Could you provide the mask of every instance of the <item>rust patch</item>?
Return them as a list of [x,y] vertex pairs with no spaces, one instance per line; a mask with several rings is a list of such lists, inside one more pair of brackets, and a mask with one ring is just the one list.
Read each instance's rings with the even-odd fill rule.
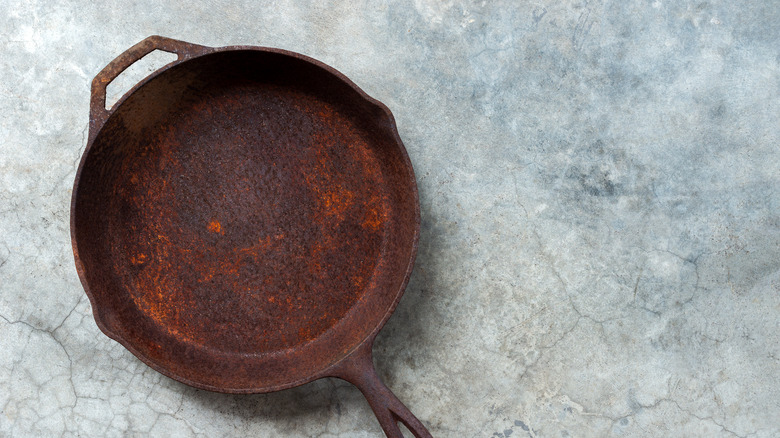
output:
[[207,226],[207,229],[212,232],[215,233],[223,234],[222,229],[220,222],[216,220],[211,220]]

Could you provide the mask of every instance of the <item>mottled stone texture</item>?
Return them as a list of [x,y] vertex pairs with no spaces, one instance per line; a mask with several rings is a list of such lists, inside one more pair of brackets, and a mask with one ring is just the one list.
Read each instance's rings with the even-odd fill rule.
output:
[[376,343],[376,363],[386,382],[439,437],[780,436],[780,5],[773,1],[548,1],[280,2],[37,1],[1,0],[0,35],[0,436],[116,437],[120,436],[207,437],[260,436],[379,437],[379,426],[357,390],[342,381],[328,380],[273,394],[238,397],[198,391],[159,375],[98,331],[74,269],[69,237],[69,201],[76,165],[85,145],[90,79],[113,57],[151,33],[208,45],[262,44],[302,52],[336,67],[393,110],[418,176],[422,214],[420,253],[407,294]]

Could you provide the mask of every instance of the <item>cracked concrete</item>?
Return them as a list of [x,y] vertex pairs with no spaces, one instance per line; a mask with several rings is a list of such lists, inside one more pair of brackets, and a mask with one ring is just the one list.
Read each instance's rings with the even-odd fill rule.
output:
[[[280,1],[269,4],[222,0],[205,3],[121,1],[103,5],[77,0],[59,2],[4,0],[0,29],[0,261],[0,436],[114,437],[127,436],[204,437],[250,436],[379,437],[379,426],[358,391],[344,382],[328,379],[276,394],[236,396],[199,391],[159,375],[98,331],[73,266],[69,232],[69,202],[75,169],[86,142],[90,79],[111,59],[147,35],[160,34],[206,45],[266,45],[301,52],[331,64],[392,109],[418,176],[423,227],[418,261],[406,295],[374,347],[380,375],[438,437],[780,436],[780,119],[780,6],[773,2],[554,1],[415,1],[363,4]],[[155,67],[143,67],[115,84],[120,93]]]

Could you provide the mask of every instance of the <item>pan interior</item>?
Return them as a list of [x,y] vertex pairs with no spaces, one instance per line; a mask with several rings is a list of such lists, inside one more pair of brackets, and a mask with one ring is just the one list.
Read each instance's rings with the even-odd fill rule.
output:
[[[109,325],[139,353],[165,368],[166,356],[191,355],[206,351],[219,355],[276,355],[312,343],[346,319],[355,319],[353,335],[341,338],[341,351],[370,332],[384,316],[405,280],[416,230],[413,177],[384,112],[340,80],[307,63],[281,55],[249,52],[230,52],[207,56],[173,67],[142,86],[123,101],[95,139],[83,166],[75,207],[76,240],[88,284]],[[193,381],[200,379],[181,370],[173,372]]]

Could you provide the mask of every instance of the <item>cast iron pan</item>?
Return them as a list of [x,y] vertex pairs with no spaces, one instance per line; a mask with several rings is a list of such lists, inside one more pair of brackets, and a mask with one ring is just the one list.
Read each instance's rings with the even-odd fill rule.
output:
[[[400,438],[399,420],[418,437],[431,437],[428,431],[379,379],[372,363],[372,343],[401,298],[413,267],[419,233],[419,206],[413,170],[390,111],[334,69],[308,57],[277,49],[239,46],[214,49],[152,35],[118,57],[97,75],[92,84],[89,139],[75,179],[71,212],[71,232],[76,266],[99,328],[155,370],[196,388],[229,393],[262,393],[293,387],[324,377],[337,377],[355,384],[366,397],[387,437]],[[105,107],[105,86],[131,64],[156,49],[178,54],[178,59],[141,81],[108,111]]]

